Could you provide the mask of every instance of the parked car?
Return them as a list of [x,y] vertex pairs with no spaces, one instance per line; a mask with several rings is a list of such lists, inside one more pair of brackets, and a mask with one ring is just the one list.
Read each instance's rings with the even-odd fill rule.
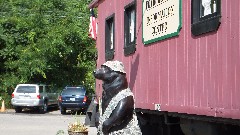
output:
[[18,84],[12,94],[11,104],[12,104],[14,108],[17,113],[21,112],[23,108],[33,108],[38,109],[40,113],[44,113],[47,112],[49,106],[57,106],[58,104],[58,93],[54,92],[54,90],[50,88],[50,86],[42,84]]
[[82,111],[80,112],[85,113],[90,103],[86,90],[84,86],[66,86],[61,93],[59,97],[59,108],[61,112],[61,114],[66,114],[66,110],[77,111]]

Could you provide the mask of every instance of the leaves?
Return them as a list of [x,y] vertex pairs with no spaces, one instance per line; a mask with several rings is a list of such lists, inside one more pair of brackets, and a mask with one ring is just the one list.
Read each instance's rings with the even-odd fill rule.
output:
[[78,85],[85,81],[89,92],[93,93],[94,79],[91,74],[95,67],[95,60],[96,48],[94,47],[94,43],[88,36],[89,12],[88,5],[92,0],[38,0],[34,1],[30,0],[2,0],[0,3],[0,76],[0,86],[4,89],[0,89],[0,94],[7,91],[10,88],[14,87],[19,83],[44,83],[53,84],[59,88],[61,88],[67,85]]

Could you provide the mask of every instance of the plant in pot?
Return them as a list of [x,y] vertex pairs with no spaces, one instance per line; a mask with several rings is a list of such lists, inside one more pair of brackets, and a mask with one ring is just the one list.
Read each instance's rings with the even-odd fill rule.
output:
[[71,123],[68,124],[68,134],[71,135],[88,135],[88,129],[84,124],[80,122],[79,117],[78,118],[76,113],[75,118],[75,122]]

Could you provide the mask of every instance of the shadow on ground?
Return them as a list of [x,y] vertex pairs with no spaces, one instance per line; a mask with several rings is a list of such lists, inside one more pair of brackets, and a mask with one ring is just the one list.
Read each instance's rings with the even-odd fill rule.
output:
[[[38,109],[33,109],[25,108],[21,111],[23,112],[19,112],[22,113],[25,114],[23,113],[28,114],[40,114]],[[60,109],[56,106],[51,106],[50,108],[49,106],[47,113],[50,113],[58,110]]]

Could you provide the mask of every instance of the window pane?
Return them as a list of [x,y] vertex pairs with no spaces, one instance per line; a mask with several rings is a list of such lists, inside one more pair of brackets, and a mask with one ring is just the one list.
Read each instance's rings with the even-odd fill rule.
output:
[[210,32],[215,31],[219,28],[221,16],[221,0],[192,0],[192,4],[191,29],[192,34],[196,36],[199,35]]
[[18,93],[36,93],[36,87],[34,86],[19,86],[16,91]]
[[129,36],[130,34],[129,39],[130,37],[129,41],[132,42],[134,41],[134,37],[135,37],[134,33],[135,21],[135,10],[131,10],[130,12],[130,16],[129,20],[130,18],[129,23]]
[[43,86],[39,86],[39,93],[43,93]]
[[49,86],[45,86],[45,88],[46,92],[50,92],[50,90]]
[[113,49],[113,22],[111,22],[110,25],[110,49]]
[[65,88],[67,89],[63,90],[62,95],[84,95],[86,91],[84,91],[86,90],[81,87],[76,87],[78,88]]
[[203,17],[211,14],[217,11],[216,6],[216,0],[201,0],[200,7],[200,17]]

